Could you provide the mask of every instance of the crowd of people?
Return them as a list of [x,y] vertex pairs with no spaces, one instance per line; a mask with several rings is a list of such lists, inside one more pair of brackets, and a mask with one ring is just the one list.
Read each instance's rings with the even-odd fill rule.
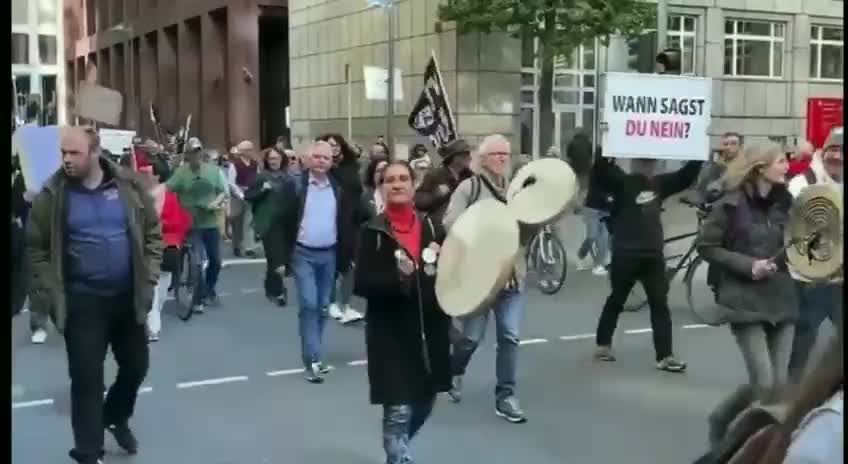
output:
[[[383,407],[382,435],[387,464],[412,463],[410,443],[431,414],[437,394],[447,393],[454,402],[462,401],[462,378],[493,317],[497,344],[493,403],[495,414],[513,424],[528,421],[518,399],[519,330],[527,301],[525,253],[519,252],[507,282],[479,316],[454,321],[442,312],[435,296],[436,265],[443,241],[464,210],[483,198],[504,202],[512,171],[512,145],[503,135],[489,135],[475,148],[461,138],[439,149],[440,166],[436,168],[425,146],[414,147],[410,161],[395,159],[382,141],[372,145],[365,160],[340,134],[324,134],[296,153],[282,141],[258,155],[252,143],[245,140],[223,155],[205,148],[198,138],[186,140],[184,157],[177,163],[136,153],[128,170],[101,156],[97,133],[85,127],[68,127],[61,137],[62,167],[38,193],[22,191],[23,204],[13,205],[13,225],[25,230],[28,291],[34,343],[41,343],[48,313],[65,340],[71,380],[71,413],[75,444],[69,455],[82,464],[102,463],[104,428],[128,453],[136,453],[139,445],[129,426],[137,393],[149,367],[148,343],[160,337],[162,309],[180,247],[189,242],[205,263],[201,291],[194,294],[196,311],[220,303],[217,291],[222,243],[229,232],[235,256],[258,256],[257,236],[265,256],[264,294],[276,305],[289,305],[285,277],[290,276],[295,289],[304,379],[311,384],[324,383],[330,370],[323,356],[323,334],[328,317],[346,323],[364,319],[371,403]],[[657,370],[682,374],[688,365],[674,354],[663,248],[662,201],[694,185],[698,203],[711,204],[697,239],[698,252],[710,265],[710,282],[744,359],[750,378],[709,417],[711,456],[730,456],[743,451],[750,434],[727,445],[736,418],[753,404],[774,400],[786,385],[799,384],[820,324],[828,316],[840,327],[836,342],[841,348],[841,276],[825,284],[809,282],[792,271],[781,257],[791,201],[809,184],[826,184],[842,189],[842,134],[839,128],[813,157],[807,169],[788,180],[789,163],[779,147],[768,145],[741,148],[738,134],[724,134],[721,156],[712,163],[689,162],[676,172],[658,173],[656,160],[632,160],[629,174],[589,144],[590,163],[579,169],[587,234],[580,254],[590,256],[595,274],[608,274],[612,288],[598,319],[595,358],[601,361],[616,361],[611,341],[627,295],[638,280],[648,296]],[[795,429],[774,435],[784,440],[783,454],[801,456],[805,433],[819,433],[820,408],[841,413],[842,359],[821,368],[832,381],[828,392],[801,396],[807,406],[795,408]],[[103,402],[103,360],[110,345],[120,369]],[[364,315],[350,307],[353,294],[366,300]],[[521,242],[524,247],[533,235],[524,229]]]

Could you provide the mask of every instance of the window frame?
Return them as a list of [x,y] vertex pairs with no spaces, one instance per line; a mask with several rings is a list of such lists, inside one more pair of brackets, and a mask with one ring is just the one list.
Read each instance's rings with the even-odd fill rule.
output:
[[[810,24],[811,29],[816,28],[818,35],[814,38],[811,33],[810,44],[811,51],[810,58],[812,61],[812,49],[817,48],[815,68],[817,74],[809,76],[810,80],[818,82],[842,82],[843,78],[822,77],[821,71],[822,65],[822,46],[839,46],[843,52],[843,64],[844,62],[844,28],[838,25],[828,24]],[[823,35],[824,28],[843,30],[843,40],[841,41],[822,39]]]
[[[781,54],[786,55],[786,39],[788,28],[787,22],[778,20],[730,17],[725,19],[724,23],[726,32],[728,22],[732,23],[732,33],[725,32],[722,45],[725,50],[725,59],[727,59],[726,43],[728,39],[732,41],[731,54],[731,73],[727,74],[722,68],[723,78],[766,80],[785,80],[786,62],[785,55],[781,60],[780,75],[774,75],[775,59],[775,43],[781,43]],[[737,46],[740,41],[747,42],[764,42],[769,44],[769,75],[753,75],[739,74],[737,67]],[[744,22],[769,24],[769,36],[739,33],[739,24]],[[783,34],[779,37],[775,35],[775,29],[778,25],[783,27]],[[724,62],[721,67],[724,68]]]
[[[699,17],[698,15],[683,13],[671,13],[669,16],[669,24],[666,31],[666,44],[669,38],[674,37],[678,39],[680,43],[680,50],[685,56],[685,39],[692,38],[693,48],[691,51],[692,55],[692,68],[691,72],[685,72],[681,69],[681,75],[692,76],[697,76],[698,72],[698,47]],[[670,28],[670,22],[672,17],[680,18],[680,28],[675,30]],[[687,31],[685,27],[685,21],[690,18],[693,22],[693,31]],[[681,55],[681,67],[683,66],[683,58]]]

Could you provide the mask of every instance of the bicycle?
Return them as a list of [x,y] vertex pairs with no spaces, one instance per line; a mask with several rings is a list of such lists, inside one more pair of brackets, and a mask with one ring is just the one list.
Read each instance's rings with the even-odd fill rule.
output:
[[551,225],[546,225],[532,238],[526,254],[528,283],[532,280],[531,275],[537,277],[535,284],[543,294],[554,295],[562,288],[567,274],[567,259],[565,249],[554,233]]
[[193,248],[189,240],[183,246],[180,253],[180,258],[177,264],[177,268],[173,275],[172,280],[173,290],[178,309],[176,314],[182,321],[186,322],[190,320],[195,311],[195,295],[200,293],[202,274],[201,264],[198,259],[197,253],[193,253]]
[[[686,289],[688,306],[694,311],[693,284],[694,278],[703,260],[696,252],[696,243],[694,240],[685,253],[670,255],[664,258],[667,264],[665,275],[667,282],[671,283],[680,271],[685,269],[683,279]],[[694,232],[677,235],[664,239],[665,245],[694,237],[698,234],[702,220],[709,212],[711,205],[707,204],[695,204],[683,198],[680,202],[697,209],[698,229]],[[644,308],[648,303],[647,297],[641,285],[634,285],[622,310],[634,313]],[[674,260],[678,260],[676,265],[667,265]]]

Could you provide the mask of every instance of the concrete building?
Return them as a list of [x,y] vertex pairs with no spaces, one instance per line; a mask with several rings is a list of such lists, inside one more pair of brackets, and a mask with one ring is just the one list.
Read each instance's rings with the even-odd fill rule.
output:
[[149,110],[151,102],[157,107],[162,125],[171,130],[184,125],[187,115],[192,114],[191,134],[200,136],[207,146],[223,150],[244,139],[266,144],[286,131],[285,109],[288,105],[288,67],[285,0],[64,0],[68,86],[71,95],[81,81],[95,82],[122,92],[124,96],[123,128],[135,129],[145,136],[154,136]]
[[[667,45],[680,47],[684,54],[684,73],[713,78],[712,142],[718,145],[718,135],[726,131],[740,132],[748,143],[770,139],[790,146],[805,133],[806,102],[809,97],[841,97],[843,74],[843,3],[831,0],[748,0],[740,3],[727,0],[671,0]],[[474,141],[486,134],[499,131],[512,138],[523,153],[537,154],[547,147],[538,147],[538,64],[533,57],[534,45],[497,35],[457,35],[454,25],[437,21],[438,0],[395,0],[398,29],[395,37],[396,65],[403,73],[403,101],[396,103],[394,125],[397,143],[405,145],[423,141],[408,129],[406,118],[421,89],[423,69],[432,50],[439,62],[461,134]],[[384,11],[369,7],[367,0],[290,0],[289,24],[291,63],[291,118],[293,141],[303,141],[325,131],[348,133],[356,140],[367,141],[385,132],[386,102],[365,99],[363,66],[387,67],[387,23]],[[594,100],[597,95],[596,72],[628,70],[628,49],[624,38],[613,38],[607,48],[586,44],[569,59],[559,59],[554,77],[555,143],[564,148],[578,127],[591,128],[594,123]]]
[[31,98],[40,100],[42,109],[41,122],[45,124],[54,124],[65,119],[64,70],[61,64],[63,60],[63,37],[61,33],[62,22],[59,13],[61,0],[12,0],[12,58],[12,75],[13,101],[17,101],[18,116],[22,117],[27,103]]

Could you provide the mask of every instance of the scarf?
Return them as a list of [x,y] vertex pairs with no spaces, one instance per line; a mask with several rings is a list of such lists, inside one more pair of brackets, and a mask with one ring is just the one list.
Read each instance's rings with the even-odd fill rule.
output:
[[405,204],[401,205],[391,204],[385,204],[384,214],[388,221],[392,230],[394,236],[403,248],[406,250],[416,263],[420,260],[421,246],[421,224],[416,215],[412,204]]

